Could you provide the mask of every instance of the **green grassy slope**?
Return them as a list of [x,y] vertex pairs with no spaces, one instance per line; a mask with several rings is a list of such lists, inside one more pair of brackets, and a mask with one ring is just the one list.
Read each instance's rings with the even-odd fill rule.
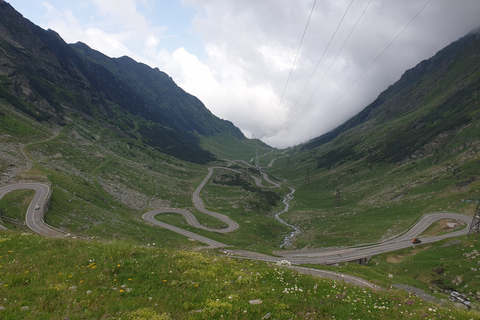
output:
[[[158,248],[156,243],[141,247],[118,241],[109,243],[89,242],[72,239],[48,239],[28,234],[4,232],[0,234],[0,297],[0,313],[3,319],[128,319],[260,319],[269,314],[272,319],[350,319],[419,319],[425,317],[467,319],[478,316],[476,313],[453,309],[450,304],[443,307],[427,303],[406,293],[393,290],[375,292],[326,279],[314,278],[263,262],[245,261],[216,256],[211,253],[180,251]],[[250,303],[254,300],[261,300],[260,304]]]
[[262,155],[273,150],[273,149],[261,141],[254,139],[239,139],[231,135],[223,134],[217,134],[212,136],[204,137],[201,142],[201,146],[205,149],[211,152],[219,158],[222,159],[239,160],[243,160],[250,163],[250,161],[258,155]]
[[[37,181],[50,183],[53,190],[51,202],[45,219],[47,223],[71,233],[76,233],[108,239],[117,238],[130,239],[136,243],[145,243],[154,241],[166,246],[189,247],[200,245],[170,231],[155,229],[141,221],[141,214],[152,208],[169,206],[190,207],[194,183],[203,179],[203,170],[201,166],[179,160],[161,153],[155,149],[132,138],[121,136],[96,121],[72,114],[69,122],[63,127],[51,128],[15,111],[9,105],[3,104],[0,107],[0,121],[9,125],[0,126],[0,138],[2,149],[0,156],[0,171],[2,184],[13,183],[17,181]],[[25,129],[22,135],[14,134],[17,126]],[[9,209],[12,205],[5,203],[1,209]],[[15,226],[5,222],[8,227],[12,228]],[[18,199],[17,203],[23,203],[23,199]]]
[[[12,108],[6,104],[1,107],[4,115],[4,122],[13,124],[0,128],[0,136],[3,151],[12,150],[11,158],[0,154],[1,172],[4,184],[24,180],[50,183],[54,192],[45,218],[46,222],[67,232],[106,239],[118,238],[127,239],[139,244],[155,242],[162,246],[189,248],[203,245],[167,230],[153,228],[140,218],[143,213],[156,208],[184,208],[193,212],[204,226],[223,227],[219,221],[194,209],[191,198],[194,191],[207,174],[206,167],[182,161],[161,153],[154,148],[128,136],[120,135],[104,124],[74,113],[70,115],[69,122],[48,135],[49,128],[24,115],[14,114]],[[241,174],[225,171],[216,171],[214,176],[204,189],[202,197],[208,209],[229,215],[241,225],[240,229],[230,234],[219,234],[190,227],[182,218],[174,214],[167,214],[157,217],[158,219],[227,244],[268,252],[276,249],[290,229],[273,219],[273,213],[282,208],[281,198],[287,190],[283,188],[272,189],[257,187],[249,175],[260,176],[258,171],[237,167]],[[14,135],[10,128],[18,122],[31,129],[32,133],[27,139]],[[13,206],[6,198],[4,204],[0,203],[0,209],[8,209]],[[21,228],[5,221],[8,228]],[[22,220],[22,212],[16,212],[15,216]],[[15,197],[18,204],[27,200]]]

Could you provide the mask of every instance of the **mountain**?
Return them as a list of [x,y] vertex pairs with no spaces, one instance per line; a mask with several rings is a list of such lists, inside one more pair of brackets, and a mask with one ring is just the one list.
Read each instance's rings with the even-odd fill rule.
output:
[[452,138],[472,129],[478,125],[478,92],[480,88],[480,55],[480,30],[470,33],[441,50],[433,57],[420,63],[412,69],[406,71],[401,78],[378,96],[375,100],[356,116],[337,128],[305,144],[303,150],[316,149],[332,141],[328,152],[318,158],[318,166],[330,167],[339,161],[365,159],[370,162],[378,163],[382,162],[397,163],[402,161],[430,156],[442,149],[452,147]]
[[280,159],[270,173],[281,179],[287,179],[295,188],[295,205],[285,219],[303,231],[294,244],[295,248],[333,246],[345,246],[376,242],[404,232],[424,214],[445,211],[464,213],[471,216],[475,212],[480,188],[480,31],[476,30],[455,41],[431,57],[405,72],[398,81],[391,85],[358,114],[334,130],[293,149],[289,158]]
[[0,1],[0,46],[2,53],[0,57],[0,97],[22,112],[40,121],[64,126],[69,113],[76,113],[95,120],[121,135],[138,139],[163,152],[181,159],[197,163],[205,163],[214,159],[213,155],[199,146],[202,137],[209,137],[220,134],[227,135],[240,140],[246,139],[238,128],[231,123],[216,117],[206,108],[201,101],[178,87],[170,77],[156,68],[153,69],[128,57],[110,58],[82,43],[66,44],[54,30],[44,30],[25,19],[6,2]]

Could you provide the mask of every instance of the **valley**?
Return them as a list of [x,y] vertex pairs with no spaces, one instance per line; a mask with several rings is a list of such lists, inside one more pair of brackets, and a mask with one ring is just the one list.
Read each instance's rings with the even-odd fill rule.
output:
[[[81,43],[67,44],[54,30],[44,30],[25,19],[5,1],[0,1],[0,194],[0,268],[0,318],[11,319],[269,319],[357,319],[477,318],[480,307],[480,251],[471,220],[478,207],[480,184],[480,114],[478,94],[480,87],[480,32],[471,32],[406,72],[359,113],[330,132],[300,144],[283,149],[274,148],[258,139],[247,139],[235,125],[214,115],[199,99],[180,88],[168,74],[127,57],[111,58]],[[411,243],[417,236],[422,243]]]

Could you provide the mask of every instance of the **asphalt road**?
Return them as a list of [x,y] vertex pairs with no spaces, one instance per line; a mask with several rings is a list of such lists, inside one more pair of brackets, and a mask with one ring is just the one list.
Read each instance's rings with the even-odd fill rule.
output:
[[[33,231],[41,235],[48,237],[57,237],[64,236],[64,234],[50,227],[44,223],[43,218],[47,200],[50,195],[50,189],[48,185],[39,183],[20,183],[18,184],[10,185],[0,188],[0,199],[6,194],[15,190],[30,189],[35,191],[34,196],[27,210],[25,222],[27,226]],[[36,210],[37,206],[41,207]]]
[[[402,235],[388,241],[361,247],[352,247],[329,250],[280,251],[274,252],[283,258],[276,258],[270,261],[278,261],[282,259],[288,260],[290,263],[301,264],[333,264],[341,262],[353,261],[358,259],[362,259],[383,253],[429,243],[452,237],[456,237],[468,234],[472,217],[456,213],[444,212],[424,215],[412,228]],[[452,232],[437,236],[425,237],[421,238],[421,243],[416,245],[412,243],[412,239],[418,236],[433,223],[442,219],[454,219],[465,222],[467,226],[461,230]]]
[[168,213],[175,213],[183,215],[187,220],[188,223],[198,228],[209,230],[209,229],[199,224],[195,217],[189,212],[185,210],[179,209],[160,209],[158,210],[151,211],[142,215],[142,218],[146,221],[150,223],[172,231],[178,233],[187,237],[204,243],[208,245],[213,248],[228,247],[228,245],[216,241],[194,233],[174,226],[157,220],[154,218],[157,214]]
[[208,169],[208,174],[194,192],[192,197],[192,201],[196,209],[206,214],[216,218],[220,220],[228,225],[228,227],[223,229],[211,229],[209,230],[222,233],[226,233],[234,231],[239,228],[238,223],[232,220],[224,214],[213,212],[206,209],[202,200],[200,196],[201,191],[211,177],[214,169],[222,169],[237,172],[236,170],[227,168],[216,168],[212,167]]
[[[467,226],[464,229],[438,236],[424,237],[420,245],[437,241],[451,237],[455,237],[467,234],[471,223],[471,217],[456,213],[442,212],[425,215],[409,230],[403,234],[395,238],[379,243],[357,247],[321,250],[281,251],[275,252],[277,257],[266,255],[244,250],[228,250],[229,253],[239,257],[266,261],[277,262],[282,260],[286,260],[293,264],[333,264],[343,262],[353,261],[368,258],[372,256],[413,246],[412,239],[418,236],[434,222],[443,219],[454,219],[465,222]],[[237,229],[240,225],[223,214],[209,211],[205,209],[204,204],[200,197],[201,191],[213,174],[214,169],[220,169],[238,172],[237,170],[223,167],[213,167],[208,169],[207,175],[192,196],[192,201],[197,209],[204,213],[217,218],[227,224],[228,228],[218,229],[207,228],[199,223],[192,213],[181,209],[165,209],[157,210],[144,214],[143,217],[146,221],[185,235],[189,237],[205,243],[213,247],[228,247],[228,245],[200,236],[194,237],[194,233],[162,223],[154,219],[154,215],[170,212],[181,214],[186,218],[187,222],[194,227],[210,231],[224,233],[231,232]],[[257,185],[262,185],[258,178],[254,179]],[[271,181],[264,175],[265,180],[273,184],[276,184]],[[239,160],[249,166],[245,161]],[[231,163],[235,161],[226,160]]]

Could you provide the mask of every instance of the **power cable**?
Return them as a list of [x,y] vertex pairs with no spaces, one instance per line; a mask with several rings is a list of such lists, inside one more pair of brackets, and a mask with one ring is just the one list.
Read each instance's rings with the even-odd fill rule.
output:
[[308,20],[306,25],[298,48],[288,77],[284,88],[276,111],[274,117],[270,126],[269,131],[270,131],[275,121],[277,115],[285,93],[290,79],[299,53],[301,47],[307,30],[314,10],[316,3],[317,0],[315,0],[312,7]]
[[300,139],[301,142],[309,132],[322,120],[329,111],[333,109],[338,102],[348,93],[351,89],[366,73],[378,60],[388,49],[398,38],[404,31],[416,18],[425,8],[432,0],[428,0],[425,4],[414,16],[404,27],[393,39],[382,51],[370,64],[360,75],[352,84],[339,98],[309,129],[306,132]]
[[[294,127],[309,104],[321,85],[328,74],[331,68],[336,61],[339,55],[348,41],[352,34],[355,29],[369,6],[372,0],[369,0],[369,1],[363,10],[349,34],[338,51],[335,57],[329,66],[323,77],[305,105],[289,130],[286,136],[282,142],[284,142],[286,138]],[[285,121],[284,125],[287,122]]]
[[335,30],[326,47],[322,54],[313,71],[310,76],[301,93],[294,106],[287,117],[280,129],[279,132],[283,128],[290,117],[292,113],[295,109],[300,99],[308,86],[325,55],[332,42],[338,31],[348,12],[353,3],[353,0],[352,0],[346,10]]

